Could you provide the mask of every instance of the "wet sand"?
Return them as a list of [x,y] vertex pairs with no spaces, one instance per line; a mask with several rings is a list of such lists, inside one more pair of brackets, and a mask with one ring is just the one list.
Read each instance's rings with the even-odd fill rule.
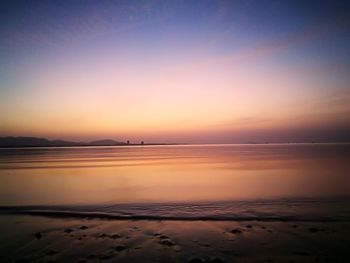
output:
[[350,222],[287,222],[243,221],[239,222],[229,221],[197,221],[117,220],[58,218],[22,215],[0,215],[0,242],[1,262],[193,262],[334,262],[345,262],[350,260]]

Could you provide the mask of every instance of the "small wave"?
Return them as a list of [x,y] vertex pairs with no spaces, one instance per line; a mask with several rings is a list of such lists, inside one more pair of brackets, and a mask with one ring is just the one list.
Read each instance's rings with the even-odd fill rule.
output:
[[118,220],[167,220],[190,221],[200,220],[203,221],[306,221],[329,222],[350,222],[350,203],[348,200],[344,201],[306,200],[287,200],[263,201],[241,201],[205,203],[177,204],[129,204],[70,206],[0,206],[0,214],[10,214],[39,216],[63,218],[82,218]]
[[241,216],[237,215],[231,216],[180,216],[154,215],[119,215],[111,213],[99,212],[85,212],[67,211],[45,210],[22,210],[6,209],[0,208],[1,213],[10,214],[16,214],[38,216],[52,217],[61,218],[82,218],[99,219],[122,220],[151,220],[196,221],[281,221],[286,222],[290,221],[321,222],[339,222],[350,221],[350,218],[341,218],[319,217],[286,216],[275,216],[271,215],[267,216]]

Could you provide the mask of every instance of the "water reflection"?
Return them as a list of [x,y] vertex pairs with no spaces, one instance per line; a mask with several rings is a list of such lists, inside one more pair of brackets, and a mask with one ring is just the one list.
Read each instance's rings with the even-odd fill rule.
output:
[[110,203],[160,202],[185,202],[288,197],[313,197],[346,195],[350,192],[349,165],[350,144],[304,144],[298,145],[287,144],[283,145],[226,145],[110,147],[0,149],[0,199],[1,205],[36,204],[83,204]]

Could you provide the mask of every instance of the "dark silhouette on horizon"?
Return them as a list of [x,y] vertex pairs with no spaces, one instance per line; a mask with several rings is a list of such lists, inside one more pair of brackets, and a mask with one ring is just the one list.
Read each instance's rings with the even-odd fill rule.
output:
[[[10,137],[0,137],[0,148],[21,147],[58,147],[81,146],[121,146],[126,145],[130,146],[135,145],[147,145],[142,140],[140,144],[131,144],[129,140],[125,142],[115,141],[117,140],[107,139],[97,140],[89,142],[79,142],[60,140],[49,140],[45,138],[29,137],[14,137],[8,136]],[[148,145],[160,145],[165,143],[153,143]]]

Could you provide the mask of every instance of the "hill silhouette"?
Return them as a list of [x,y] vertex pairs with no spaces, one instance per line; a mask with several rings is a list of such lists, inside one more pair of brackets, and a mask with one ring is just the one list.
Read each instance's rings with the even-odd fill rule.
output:
[[0,137],[0,147],[4,148],[7,147],[50,147],[85,146],[111,146],[126,145],[126,143],[117,141],[111,139],[107,139],[99,140],[88,142],[79,142],[60,140],[49,140],[45,138],[29,137]]

